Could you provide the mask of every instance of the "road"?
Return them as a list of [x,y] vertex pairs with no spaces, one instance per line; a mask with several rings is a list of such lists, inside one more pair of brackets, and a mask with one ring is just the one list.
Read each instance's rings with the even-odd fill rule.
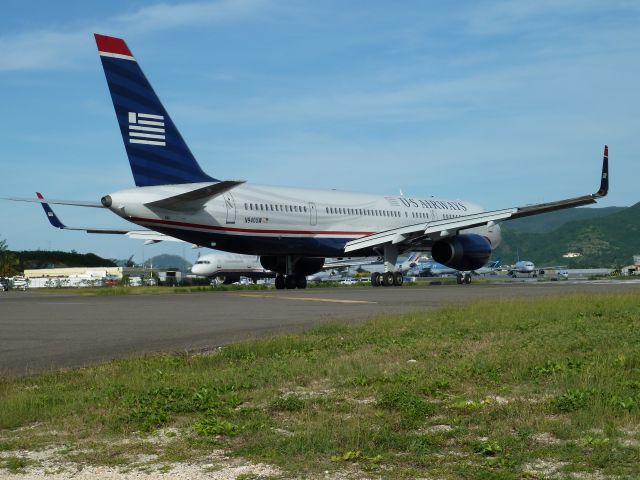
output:
[[0,375],[22,375],[60,368],[83,366],[111,359],[159,351],[186,351],[211,348],[239,340],[283,332],[299,331],[325,320],[358,321],[380,313],[416,311],[480,299],[498,299],[518,297],[537,297],[575,292],[586,293],[640,291],[640,282],[572,282],[477,284],[468,286],[438,285],[398,288],[374,288],[365,286],[353,288],[320,288],[286,291],[245,291],[180,294],[103,296],[85,296],[71,293],[46,294],[35,291],[0,293]]

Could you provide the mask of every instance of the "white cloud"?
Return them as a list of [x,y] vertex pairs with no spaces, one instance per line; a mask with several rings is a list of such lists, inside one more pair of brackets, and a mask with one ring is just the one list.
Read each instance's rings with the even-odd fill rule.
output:
[[72,29],[62,30],[44,29],[0,36],[0,71],[14,71],[57,68],[72,65],[80,58],[93,53],[92,32],[116,32],[120,35],[134,34],[182,27],[190,25],[230,21],[250,16],[265,6],[267,0],[218,0],[218,1],[171,4],[161,3],[144,7],[132,13],[113,17],[100,23]]
[[503,0],[478,3],[474,8],[463,14],[467,17],[468,26],[470,33],[488,35],[512,33],[516,32],[521,33],[547,29],[553,26],[560,28],[566,27],[568,18],[576,19],[582,15],[596,14],[602,14],[613,11],[631,11],[637,14],[640,8],[637,2],[626,0],[612,0],[604,3],[598,0],[537,0],[533,1]]
[[218,2],[172,4],[162,3],[142,8],[136,12],[115,18],[115,22],[125,28],[137,31],[154,31],[191,25],[232,20],[252,15],[266,3],[262,0],[223,0]]

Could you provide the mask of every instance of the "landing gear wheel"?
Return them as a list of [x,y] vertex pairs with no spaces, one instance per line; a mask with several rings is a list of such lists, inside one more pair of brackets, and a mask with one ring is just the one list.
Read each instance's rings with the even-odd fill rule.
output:
[[306,276],[302,275],[298,275],[300,276],[296,276],[296,285],[298,289],[305,289],[307,286],[307,280]]
[[471,274],[469,273],[465,273],[464,276],[464,284],[470,284],[471,282]]
[[379,272],[375,272],[371,274],[371,285],[375,287],[377,287],[381,286],[381,276]]
[[394,276],[393,272],[385,272],[382,276],[382,282],[383,286],[392,286],[394,282]]
[[284,289],[285,287],[285,277],[282,275],[277,275],[275,279],[275,288],[278,289]]
[[459,273],[458,273],[456,275],[456,281],[458,285],[459,285],[463,284],[463,274]]
[[291,275],[287,275],[285,281],[285,285],[287,289],[295,289],[297,286],[298,279],[296,275],[292,274]]
[[404,280],[401,272],[395,272],[393,275],[393,285],[397,286],[401,286],[402,285]]

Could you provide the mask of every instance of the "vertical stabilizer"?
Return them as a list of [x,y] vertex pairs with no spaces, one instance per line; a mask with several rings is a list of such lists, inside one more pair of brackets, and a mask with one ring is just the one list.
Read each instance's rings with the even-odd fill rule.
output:
[[203,172],[151,86],[124,40],[118,38],[95,34],[95,38],[133,175],[136,186],[148,186],[218,181]]

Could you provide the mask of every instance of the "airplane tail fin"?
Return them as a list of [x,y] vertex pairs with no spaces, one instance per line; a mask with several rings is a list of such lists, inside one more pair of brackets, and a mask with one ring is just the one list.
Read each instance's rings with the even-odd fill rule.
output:
[[[52,226],[61,229],[66,229],[67,227],[61,222],[48,203],[41,203],[43,208],[48,219]],[[36,192],[38,199],[43,200],[44,198],[40,192]]]
[[95,34],[95,38],[133,175],[136,186],[148,186],[219,181],[203,172],[162,104],[123,39]]

